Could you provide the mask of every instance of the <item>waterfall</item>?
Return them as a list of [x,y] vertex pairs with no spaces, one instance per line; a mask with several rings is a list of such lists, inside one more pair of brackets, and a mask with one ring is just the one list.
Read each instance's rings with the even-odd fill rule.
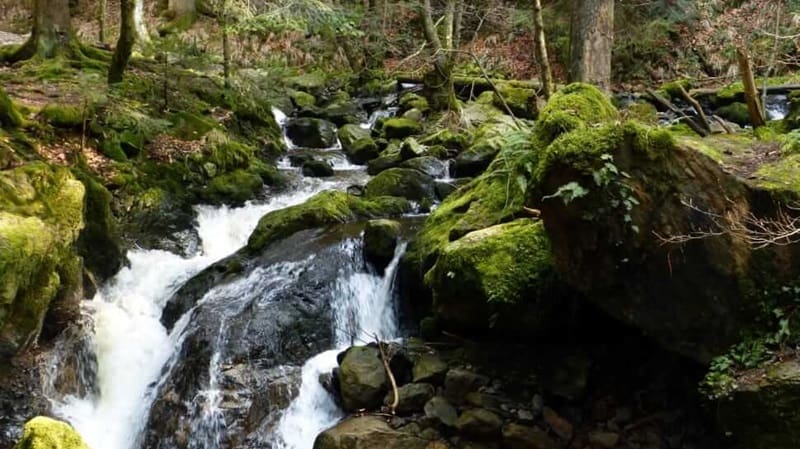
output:
[[321,375],[328,373],[337,366],[337,354],[350,345],[352,341],[373,341],[376,335],[385,341],[399,337],[393,293],[393,286],[399,261],[406,248],[404,243],[396,248],[394,257],[383,276],[372,273],[356,272],[340,278],[337,284],[335,299],[333,305],[336,348],[322,353],[312,358],[303,366],[300,392],[281,418],[276,434],[274,449],[311,449],[315,438],[319,433],[336,423],[343,415],[319,380]]

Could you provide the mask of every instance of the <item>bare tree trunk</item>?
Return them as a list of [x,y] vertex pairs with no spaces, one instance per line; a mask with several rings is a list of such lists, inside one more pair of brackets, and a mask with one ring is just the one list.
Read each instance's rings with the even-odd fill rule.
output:
[[116,48],[109,68],[108,79],[108,83],[112,84],[121,82],[132,52],[133,47],[136,41],[135,12],[135,0],[121,0],[120,5],[121,12],[120,33]]
[[444,27],[445,46],[443,46],[433,19],[433,11],[430,0],[423,0],[423,28],[427,43],[433,52],[433,70],[424,76],[423,83],[431,108],[435,110],[457,110],[458,106],[455,94],[452,71],[455,60],[455,55],[454,51],[459,39],[461,23],[462,6],[459,0],[447,0],[443,19]]
[[570,82],[585,82],[597,85],[605,90],[609,90],[611,77],[611,58],[614,35],[614,0],[575,0],[576,4],[573,10],[571,26],[570,61]]
[[106,26],[107,4],[107,0],[100,0],[98,7],[98,27],[99,25],[98,38],[100,43],[105,43],[106,39]]
[[44,58],[52,58],[69,51],[69,46],[74,37],[71,26],[69,0],[34,0],[33,25],[31,35],[27,42],[8,58],[8,62],[15,62],[28,59],[37,56]]
[[743,47],[737,47],[737,61],[744,88],[744,94],[748,109],[750,120],[754,128],[760,127],[765,125],[764,111],[760,103],[748,53]]
[[542,87],[542,94],[547,100],[554,91],[554,85],[552,73],[547,51],[542,12],[541,0],[534,0],[533,4],[534,22],[535,46],[535,56],[539,69],[539,77]]
[[135,27],[137,36],[137,40],[141,43],[146,43],[150,41],[150,37],[145,20],[145,9],[144,0],[135,0],[134,15]]

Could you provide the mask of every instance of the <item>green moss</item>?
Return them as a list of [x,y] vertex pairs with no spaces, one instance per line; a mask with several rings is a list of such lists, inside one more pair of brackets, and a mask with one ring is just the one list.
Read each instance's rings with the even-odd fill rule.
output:
[[280,239],[285,238],[299,231],[339,223],[357,220],[399,215],[411,211],[411,205],[406,200],[392,197],[375,197],[366,199],[336,191],[327,191],[316,195],[301,205],[294,206],[268,213],[261,218],[255,230],[250,236],[247,246],[248,250],[254,252],[260,252],[270,244]]
[[691,80],[685,79],[681,79],[665,83],[660,86],[657,92],[663,96],[669,99],[675,99],[682,98],[681,93],[681,87],[688,92],[692,87]]
[[0,127],[7,128],[15,128],[20,127],[23,123],[23,118],[16,106],[8,96],[4,89],[0,87]]
[[292,77],[285,79],[286,85],[293,89],[311,94],[311,95],[316,96],[320,95],[325,88],[327,83],[326,77],[322,74],[317,72],[308,73]]
[[82,255],[86,268],[100,280],[107,279],[116,273],[122,265],[124,258],[121,239],[114,216],[111,209],[112,195],[102,184],[86,173],[80,172],[75,172],[75,176],[83,183],[86,191],[85,212],[85,227],[81,232],[77,242],[78,252]]
[[115,161],[124,162],[128,160],[127,156],[123,150],[118,136],[114,134],[108,138],[101,141],[99,148],[100,152],[107,157]]
[[248,171],[237,169],[237,170],[214,177],[209,183],[202,195],[205,199],[214,203],[229,203],[240,204],[248,200],[255,198],[262,188],[263,184],[262,178],[258,174]]
[[[536,92],[531,89],[517,88],[502,84],[494,94],[493,105],[500,110],[506,112],[505,108],[506,104],[516,117],[528,119],[535,119],[538,113]],[[503,103],[505,100],[505,105]]]
[[366,186],[366,194],[371,197],[392,196],[403,197],[411,200],[418,201],[435,198],[434,180],[429,176],[417,170],[405,168],[390,168],[380,173],[368,182]]
[[623,116],[628,119],[636,120],[644,124],[654,126],[658,125],[658,120],[657,109],[650,102],[638,102],[628,106],[623,112]]
[[445,148],[454,149],[460,151],[466,149],[470,144],[472,140],[472,136],[467,132],[455,132],[449,129],[443,129],[421,139],[420,143],[427,146],[440,145],[444,146]]
[[183,140],[197,140],[219,126],[212,119],[188,112],[177,112],[170,117],[170,121],[173,126],[170,132],[176,137]]
[[800,154],[800,130],[795,130],[793,131],[778,137],[778,139],[782,145],[782,150],[784,154]]
[[20,440],[14,447],[14,449],[89,449],[88,445],[84,442],[79,433],[72,428],[69,424],[46,417],[40,416],[32,419],[25,424],[22,436]]
[[[744,89],[742,81],[737,81],[724,87],[717,92],[717,99],[723,102],[740,101],[744,101]],[[794,75],[784,76],[767,78],[766,81],[767,86],[778,86],[785,84],[796,82],[800,80],[800,76]],[[762,79],[757,79],[756,83],[760,89],[765,80]]]
[[574,130],[588,127],[595,124],[617,119],[619,114],[606,95],[594,86],[581,83],[573,83],[556,92],[550,99],[540,113],[536,125],[536,137],[539,142],[546,145],[553,141],[560,135]]
[[796,201],[800,194],[800,155],[794,154],[784,158],[779,161],[767,164],[758,169],[754,175],[756,179],[756,185],[782,196],[791,201]]
[[384,121],[382,127],[384,135],[387,139],[402,139],[418,133],[421,131],[421,126],[419,122],[406,118],[391,118]]
[[735,102],[720,108],[715,111],[716,114],[725,119],[741,126],[750,126],[750,119],[748,109],[746,104],[741,102]]
[[289,95],[293,102],[296,107],[301,109],[310,108],[316,105],[316,100],[314,96],[305,92],[301,91],[292,91]]
[[405,94],[401,97],[399,102],[401,110],[405,111],[413,109],[416,109],[422,112],[427,112],[430,108],[427,99],[413,92],[410,92]]
[[42,109],[39,114],[46,122],[53,126],[58,128],[75,129],[80,127],[83,125],[84,113],[80,107],[68,105],[63,105],[49,104]]
[[789,96],[789,111],[784,121],[787,128],[791,130],[800,128],[800,91],[793,91]]

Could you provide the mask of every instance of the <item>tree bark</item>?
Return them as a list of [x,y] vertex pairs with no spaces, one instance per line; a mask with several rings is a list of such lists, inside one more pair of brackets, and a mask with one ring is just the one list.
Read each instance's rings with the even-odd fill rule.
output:
[[611,72],[611,59],[614,36],[614,0],[575,0],[576,4],[573,10],[571,25],[570,60],[570,81],[592,83],[605,90],[610,90]]
[[121,10],[120,33],[116,48],[109,68],[108,77],[108,83],[113,84],[121,82],[132,52],[133,47],[136,41],[135,6],[135,0],[121,0],[120,5]]
[[8,58],[8,62],[15,62],[28,59],[37,56],[44,58],[52,58],[68,52],[70,43],[74,37],[71,26],[69,0],[34,0],[33,25],[30,38],[13,54]]
[[549,61],[546,43],[542,13],[541,0],[534,0],[533,9],[534,14],[535,56],[539,69],[539,77],[542,88],[542,94],[545,99],[549,98],[554,90],[554,85],[551,67]]
[[454,48],[459,39],[461,22],[462,6],[459,0],[447,0],[445,8],[445,14],[443,18],[444,28],[445,45],[443,45],[433,18],[433,9],[430,0],[423,0],[423,29],[427,42],[433,53],[433,69],[423,77],[423,82],[426,96],[432,109],[437,110],[458,110],[458,105],[455,93],[452,70],[455,60]]
[[100,0],[98,8],[98,24],[99,28],[98,33],[98,38],[100,43],[105,43],[106,39],[106,26],[107,4],[107,0]]
[[145,15],[144,0],[135,0],[134,13],[135,28],[137,36],[137,40],[141,43],[146,43],[150,41],[150,37],[145,20]]
[[758,92],[751,67],[750,59],[746,50],[741,47],[737,47],[737,61],[744,88],[744,94],[751,122],[754,128],[760,127],[766,125],[765,121],[764,112],[759,100]]

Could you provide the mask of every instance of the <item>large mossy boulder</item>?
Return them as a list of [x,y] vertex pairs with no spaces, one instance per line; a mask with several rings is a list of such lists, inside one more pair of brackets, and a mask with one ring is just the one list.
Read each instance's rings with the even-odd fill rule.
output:
[[263,179],[257,174],[246,170],[238,169],[231,172],[219,175],[211,179],[207,187],[203,191],[201,196],[206,200],[213,203],[242,204],[246,201],[254,198],[260,193],[263,187]]
[[401,232],[401,226],[399,222],[393,220],[383,219],[371,220],[366,224],[364,232],[364,257],[369,262],[378,270],[383,271],[393,258]]
[[536,135],[539,141],[545,144],[552,142],[558,135],[578,129],[585,129],[596,124],[614,120],[618,118],[618,112],[611,103],[609,98],[598,89],[592,85],[580,83],[573,83],[555,92],[545,106],[541,110],[537,120]]
[[769,217],[775,214],[781,198],[762,188],[755,188],[723,170],[719,164],[699,151],[678,144],[669,132],[632,123],[579,128],[559,136],[542,152],[532,180],[535,187],[529,189],[529,206],[540,208],[560,276],[607,313],[645,332],[664,346],[702,362],[722,353],[748,329],[753,330],[760,305],[759,295],[770,285],[781,285],[795,275],[800,258],[796,246],[777,246],[755,251],[741,233],[732,232],[741,216]]
[[[505,304],[514,305],[530,301],[534,302],[553,291],[553,285],[556,281],[550,246],[542,224],[529,219],[521,219],[509,223],[497,225],[471,232],[444,247],[432,269],[426,274],[425,281],[433,293],[433,310],[436,316],[450,327],[475,331],[480,331],[490,327],[490,318],[495,312],[496,307]],[[549,320],[543,300],[541,313],[531,315],[541,317],[541,324],[532,319],[527,324],[531,329],[542,326]]]
[[125,257],[121,238],[116,221],[111,211],[112,195],[104,186],[87,174],[83,173],[76,173],[76,177],[84,184],[86,193],[85,210],[85,226],[81,232],[77,244],[78,252],[83,258],[86,269],[93,273],[98,280],[103,281],[117,273],[125,261]]
[[374,346],[354,346],[347,350],[341,362],[338,378],[343,408],[347,411],[353,412],[362,409],[372,410],[379,407],[389,387],[389,381],[384,368],[379,349]]
[[322,119],[305,117],[290,120],[286,127],[286,134],[293,144],[299,147],[308,148],[329,148],[335,146],[337,137],[336,132],[336,125],[331,122]]
[[407,118],[399,117],[401,118],[391,118],[384,121],[382,128],[384,134],[387,139],[402,139],[419,133],[422,129],[421,124],[417,121]]
[[66,169],[51,167],[43,163],[33,163],[13,170],[0,172],[0,360],[13,355],[22,349],[34,345],[43,330],[48,331],[45,316],[49,316],[51,334],[57,333],[59,324],[77,316],[81,290],[82,263],[74,245],[84,225],[85,186]]
[[472,144],[455,158],[453,169],[456,177],[474,177],[486,170],[504,146],[507,146],[509,142],[508,138],[514,131],[516,126],[510,116],[498,115],[482,124],[474,133]]
[[435,180],[426,174],[414,169],[398,168],[391,168],[380,173],[368,182],[366,186],[366,194],[369,196],[389,196],[402,197],[414,201],[420,201],[424,199],[435,200]]
[[318,194],[302,204],[271,212],[262,217],[249,239],[247,246],[248,251],[259,252],[272,242],[289,236],[301,230],[358,220],[397,216],[410,211],[411,207],[409,202],[401,198],[386,196],[375,196],[368,198],[364,198],[337,191],[327,191]]
[[20,127],[23,123],[23,117],[13,102],[9,97],[4,89],[0,87],[0,128],[6,128],[8,129]]
[[506,111],[506,105],[516,117],[526,119],[536,119],[538,112],[537,99],[536,92],[532,89],[518,88],[511,86],[501,84],[494,94],[493,105],[502,111]]
[[406,432],[403,428],[397,429],[392,428],[383,418],[375,416],[362,416],[349,418],[322,432],[314,442],[313,449],[426,449],[430,447],[442,447],[440,446],[433,446],[431,441],[413,432]]
[[800,415],[797,411],[800,407],[800,362],[795,358],[776,362],[741,373],[728,383],[726,391],[718,393],[714,400],[714,415],[717,419],[721,430],[726,436],[732,447],[745,449],[756,448],[787,449],[796,448],[800,443]]
[[367,165],[367,173],[374,176],[388,169],[396,167],[402,163],[403,159],[400,153],[400,145],[398,141],[394,141],[389,143],[387,147],[380,153],[378,157],[369,161]]
[[369,129],[362,128],[361,126],[353,124],[347,124],[338,129],[338,137],[343,149],[346,153],[352,152],[355,143],[359,140],[365,138],[369,138],[371,134]]
[[22,437],[14,447],[14,449],[89,449],[88,445],[84,442],[79,433],[75,430],[67,423],[43,416],[39,416],[32,419],[25,424]]

